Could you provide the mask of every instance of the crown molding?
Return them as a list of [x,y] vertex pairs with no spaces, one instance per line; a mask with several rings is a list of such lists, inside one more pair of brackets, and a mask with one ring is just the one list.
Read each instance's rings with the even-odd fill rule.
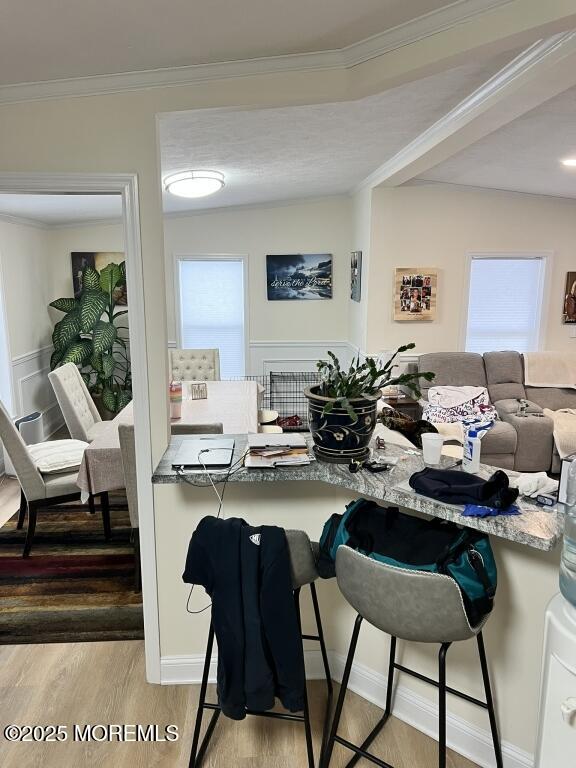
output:
[[352,190],[354,194],[367,187],[374,187],[388,182],[394,186],[410,180],[406,178],[393,179],[452,134],[456,133],[476,118],[492,104],[502,100],[524,79],[535,76],[541,68],[551,66],[576,53],[576,30],[571,30],[536,42],[526,49],[448,112],[377,169]]
[[86,219],[61,223],[53,222],[46,224],[46,228],[51,231],[94,226],[116,226],[123,223],[123,219],[122,215],[113,218],[93,219]]
[[0,104],[5,104],[29,101],[97,95],[161,87],[192,85],[212,80],[301,71],[340,69],[345,70],[407,45],[411,44],[464,23],[477,16],[510,3],[515,0],[457,0],[451,4],[342,49],[177,67],[7,85],[0,86]]
[[532,192],[499,187],[481,186],[477,185],[442,181],[420,177],[411,180],[402,185],[403,188],[414,187],[431,187],[450,190],[457,192],[469,192],[484,193],[504,195],[519,195],[537,198],[542,198],[561,201],[571,204],[576,204],[576,190],[573,197],[564,195],[540,192]]
[[30,218],[12,215],[10,214],[0,213],[0,223],[4,223],[35,228],[46,231],[50,228],[46,223],[39,220]]

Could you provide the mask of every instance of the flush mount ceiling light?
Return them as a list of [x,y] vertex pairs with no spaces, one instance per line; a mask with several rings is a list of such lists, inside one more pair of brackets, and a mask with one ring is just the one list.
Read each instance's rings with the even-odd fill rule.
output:
[[564,166],[569,167],[575,167],[576,169],[576,157],[571,157],[563,159],[562,158],[561,162]]
[[218,171],[208,170],[190,170],[167,176],[164,180],[164,186],[166,191],[176,196],[188,198],[200,198],[213,194],[223,188],[224,184],[224,175]]

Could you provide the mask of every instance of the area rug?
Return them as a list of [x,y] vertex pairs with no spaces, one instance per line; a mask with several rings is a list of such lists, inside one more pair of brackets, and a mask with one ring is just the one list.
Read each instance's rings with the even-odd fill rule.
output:
[[107,543],[104,539],[101,514],[90,515],[85,504],[73,503],[58,508],[39,511],[34,541],[30,557],[25,559],[21,557],[26,531],[26,522],[22,531],[16,529],[16,514],[0,530],[0,644],[67,642],[142,639],[143,633],[142,596],[134,590],[134,551],[130,538],[130,526],[125,499],[116,496],[111,499],[112,539]]

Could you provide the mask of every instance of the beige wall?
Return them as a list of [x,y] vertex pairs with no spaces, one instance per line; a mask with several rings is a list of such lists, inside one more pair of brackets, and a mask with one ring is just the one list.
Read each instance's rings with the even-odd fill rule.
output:
[[[548,267],[548,294],[544,299],[543,348],[551,350],[576,350],[576,340],[570,340],[568,328],[561,325],[562,303],[566,272],[575,268],[574,251],[576,240],[576,202],[555,198],[432,185],[374,190],[372,202],[370,285],[371,296],[368,309],[367,349],[371,351],[389,349],[407,341],[416,341],[416,352],[462,350],[462,333],[468,295],[467,274],[467,255],[471,252],[552,252]],[[393,283],[395,266],[413,266],[439,267],[438,316],[436,322],[394,322],[393,317]]]
[[44,228],[24,225],[0,220],[0,253],[11,358],[15,358],[32,352],[50,344],[54,320],[58,314],[48,308],[48,304],[66,288],[66,277],[69,272],[69,258],[53,258],[50,247],[50,231]]
[[363,352],[367,349],[367,314],[370,288],[369,281],[371,234],[371,214],[372,192],[371,188],[366,188],[354,194],[351,200],[352,208],[352,250],[362,250],[361,302],[349,300],[349,321],[348,338],[352,345]]
[[54,228],[49,231],[49,243],[51,255],[54,261],[63,259],[67,265],[67,290],[72,292],[72,277],[70,261],[70,254],[74,251],[85,251],[120,252],[124,251],[124,240],[123,227],[121,223],[114,223],[102,224],[96,223]]
[[[223,254],[248,256],[249,339],[254,340],[270,340],[347,339],[347,309],[349,286],[350,220],[350,200],[346,196],[325,199],[232,209],[217,209],[184,217],[167,217],[164,222],[165,235],[168,333],[171,340],[177,340],[174,316],[174,255],[198,255]],[[269,302],[266,297],[266,253],[333,253],[333,299],[324,301]]]

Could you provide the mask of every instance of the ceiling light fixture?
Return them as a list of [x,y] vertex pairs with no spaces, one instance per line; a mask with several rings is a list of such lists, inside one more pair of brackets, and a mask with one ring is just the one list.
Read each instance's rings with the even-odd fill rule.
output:
[[576,157],[571,157],[561,160],[562,164],[567,167],[576,167]]
[[176,196],[188,198],[201,198],[215,193],[224,187],[224,175],[218,171],[208,170],[190,170],[177,173],[167,176],[164,180],[164,186],[166,191]]

